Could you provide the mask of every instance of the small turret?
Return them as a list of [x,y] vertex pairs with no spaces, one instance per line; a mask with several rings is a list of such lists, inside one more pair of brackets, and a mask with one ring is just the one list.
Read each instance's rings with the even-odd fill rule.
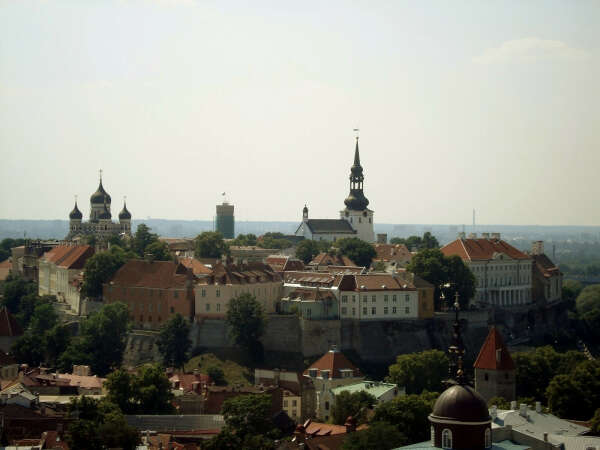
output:
[[75,201],[75,205],[72,211],[70,212],[69,217],[70,220],[77,220],[81,221],[83,217],[83,216],[77,205],[77,201]]
[[306,203],[303,209],[303,220],[305,223],[308,219],[308,209]]
[[126,206],[126,202],[124,200],[124,205],[118,216],[118,217],[121,222],[124,220],[131,220],[131,214],[128,210]]

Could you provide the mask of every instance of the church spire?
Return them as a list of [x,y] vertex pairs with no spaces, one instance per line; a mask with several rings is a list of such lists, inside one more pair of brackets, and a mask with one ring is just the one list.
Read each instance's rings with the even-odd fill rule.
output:
[[354,159],[354,163],[351,167],[351,171],[349,179],[350,181],[350,191],[349,195],[344,202],[347,208],[356,211],[364,211],[367,207],[370,201],[364,196],[363,187],[364,178],[363,169],[360,163],[359,147],[358,142],[358,135],[356,139]]
[[355,151],[354,162],[354,166],[360,166],[359,146],[359,138],[357,135],[356,140]]

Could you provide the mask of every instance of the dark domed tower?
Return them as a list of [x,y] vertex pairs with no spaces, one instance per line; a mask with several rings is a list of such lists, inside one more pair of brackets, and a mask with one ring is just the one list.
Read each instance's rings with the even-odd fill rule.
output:
[[121,232],[124,233],[129,234],[131,229],[131,214],[128,210],[126,206],[126,201],[124,198],[124,205],[118,216],[120,225],[121,227]]
[[468,450],[480,450],[492,448],[491,421],[486,402],[467,382],[463,369],[463,363],[464,349],[461,334],[459,316],[459,304],[458,295],[454,304],[456,317],[454,325],[453,342],[449,350],[449,354],[451,361],[451,369],[456,368],[454,380],[449,381],[450,387],[439,396],[430,415],[432,446],[445,449]]
[[70,224],[69,225],[69,236],[75,235],[81,232],[83,215],[79,209],[78,210],[77,201],[75,201],[75,205],[72,211],[70,212],[69,217]]
[[96,222],[101,218],[99,217],[104,211],[104,209],[107,209],[110,215],[111,196],[104,190],[102,183],[102,178],[100,175],[100,180],[98,188],[92,195],[90,198],[90,222]]
[[373,224],[373,211],[367,208],[369,201],[365,196],[363,190],[364,176],[362,167],[360,163],[358,136],[356,142],[354,160],[349,178],[350,184],[350,191],[348,196],[344,201],[346,208],[340,212],[340,217],[348,221],[356,232],[356,237],[368,242],[374,242],[375,238]]

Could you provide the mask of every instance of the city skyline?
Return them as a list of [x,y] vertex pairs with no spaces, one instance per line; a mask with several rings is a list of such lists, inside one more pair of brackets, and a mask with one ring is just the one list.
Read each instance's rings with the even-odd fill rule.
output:
[[64,1],[5,2],[0,7],[0,144],[3,160],[0,171],[0,219],[66,219],[77,194],[84,217],[89,213],[89,197],[97,186],[99,168],[116,210],[125,194],[133,219],[154,218],[211,220],[224,190],[236,209],[236,220],[301,220],[303,205],[308,204],[311,217],[336,218],[348,193],[348,169],[352,163],[355,127],[359,127],[365,191],[378,223],[471,224],[472,209],[477,209],[477,224],[600,225],[600,210],[592,208],[600,192],[596,178],[600,139],[594,127],[600,114],[598,85],[600,36],[595,27],[600,11],[598,3],[508,2],[500,6],[466,2],[419,4],[404,3],[283,5],[267,2],[246,6],[239,2],[145,1],[82,4]]

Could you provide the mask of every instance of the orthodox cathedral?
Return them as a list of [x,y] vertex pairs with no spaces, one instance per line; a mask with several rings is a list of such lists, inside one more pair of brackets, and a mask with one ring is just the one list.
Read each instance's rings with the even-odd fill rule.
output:
[[104,238],[114,234],[120,234],[131,235],[131,214],[128,210],[125,202],[122,210],[118,215],[119,222],[113,222],[110,210],[111,206],[111,197],[105,190],[102,184],[102,178],[100,175],[100,181],[98,189],[92,195],[90,199],[90,211],[89,222],[82,221],[83,215],[79,209],[76,200],[74,208],[69,215],[69,232],[66,238],[68,240],[78,236],[89,235],[94,235],[99,238]]
[[309,219],[307,205],[303,210],[303,218],[295,233],[296,236],[302,236],[308,239],[334,241],[341,238],[356,237],[371,243],[375,240],[373,221],[374,211],[367,208],[369,201],[365,196],[363,190],[364,175],[360,161],[358,140],[357,136],[354,157],[354,163],[351,167],[350,179],[350,192],[344,203],[346,207],[340,212],[340,219]]

